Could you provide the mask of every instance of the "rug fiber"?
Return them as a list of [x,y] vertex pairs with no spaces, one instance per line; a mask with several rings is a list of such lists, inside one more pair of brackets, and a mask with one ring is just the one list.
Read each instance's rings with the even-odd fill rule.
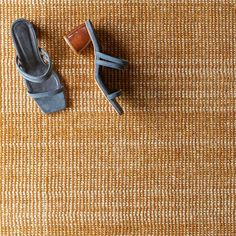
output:
[[[161,0],[76,0],[0,0],[0,78],[0,130],[1,134],[0,159],[0,235],[181,235],[236,235],[236,167],[235,144],[236,91],[235,87],[236,55],[236,2],[232,0],[225,1],[213,0]],[[15,61],[16,54],[10,36],[11,23],[16,19],[22,17],[31,21],[37,29],[40,46],[48,52],[66,88],[67,109],[61,112],[49,115],[43,115],[33,100],[28,97],[22,78],[16,70]],[[94,81],[94,65],[93,50],[91,46],[79,56],[74,55],[63,39],[63,35],[89,18],[94,24],[105,52],[130,60],[129,68],[123,72],[106,70],[104,75],[110,87],[122,89],[124,93],[118,100],[125,110],[124,116],[118,116],[104,98]]]

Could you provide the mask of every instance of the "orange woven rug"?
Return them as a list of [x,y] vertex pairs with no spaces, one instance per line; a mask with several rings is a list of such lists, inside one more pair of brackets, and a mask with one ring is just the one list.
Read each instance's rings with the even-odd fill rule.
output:
[[[236,235],[236,166],[235,143],[236,91],[235,87],[236,55],[236,2],[232,0],[225,1],[211,0],[179,0],[173,1],[145,0],[85,0],[81,1],[61,0],[0,0],[0,28],[1,32],[0,65],[1,142],[0,151],[0,202],[0,235],[7,235]],[[20,16],[30,20],[37,28],[40,44],[49,54],[65,85],[68,108],[61,112],[46,116],[41,113],[33,100],[27,96],[22,77],[18,74],[15,64],[15,54],[10,35],[11,23]],[[129,68],[124,72],[106,71],[107,82],[113,87],[122,89],[125,93],[119,100],[125,111],[124,116],[118,116],[104,98],[94,81],[94,60],[92,46],[80,56],[75,56],[63,40],[63,35],[88,18],[93,22],[106,52],[130,60]]]

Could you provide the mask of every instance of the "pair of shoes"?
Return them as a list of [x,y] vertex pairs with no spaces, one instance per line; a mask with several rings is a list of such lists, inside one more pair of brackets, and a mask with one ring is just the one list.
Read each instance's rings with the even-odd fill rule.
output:
[[[28,91],[29,96],[33,98],[43,113],[47,114],[64,109],[66,105],[64,93],[64,89],[56,72],[53,70],[52,63],[48,55],[43,49],[38,47],[38,40],[33,25],[28,21],[24,19],[17,19],[12,25],[12,34],[13,42],[17,52],[16,62],[17,68],[20,73],[24,78]],[[107,88],[102,80],[101,73],[101,67],[108,67],[114,69],[122,70],[127,66],[128,62],[122,59],[110,56],[106,54],[102,53],[102,49],[97,39],[94,28],[90,20],[69,33],[64,37],[66,41],[73,50],[74,52],[78,53],[84,50],[92,41],[95,52],[95,79],[99,87],[107,99],[119,115],[124,113],[121,107],[117,102],[115,98],[121,95],[121,91],[112,91]]]

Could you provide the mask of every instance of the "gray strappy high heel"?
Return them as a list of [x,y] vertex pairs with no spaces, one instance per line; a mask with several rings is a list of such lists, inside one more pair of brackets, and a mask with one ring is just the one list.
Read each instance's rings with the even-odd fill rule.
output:
[[17,19],[12,25],[12,34],[13,42],[17,52],[16,63],[17,68],[20,74],[24,77],[25,83],[28,89],[28,94],[33,98],[40,108],[44,113],[49,113],[56,112],[65,108],[66,106],[64,94],[64,89],[60,82],[59,76],[55,72],[52,67],[52,63],[48,55],[43,49],[39,48],[35,31],[32,24],[28,21],[24,19]]
[[81,25],[66,35],[64,38],[74,52],[79,53],[87,47],[91,40],[94,47],[96,64],[95,62],[95,79],[99,87],[107,99],[112,105],[118,114],[123,114],[123,110],[116,100],[117,97],[121,95],[121,90],[112,91],[108,88],[107,88],[102,79],[101,72],[101,67],[106,67],[119,70],[123,70],[128,65],[128,61],[115,57],[102,53],[102,48],[100,44],[97,39],[94,28],[90,20],[86,20],[85,24]]

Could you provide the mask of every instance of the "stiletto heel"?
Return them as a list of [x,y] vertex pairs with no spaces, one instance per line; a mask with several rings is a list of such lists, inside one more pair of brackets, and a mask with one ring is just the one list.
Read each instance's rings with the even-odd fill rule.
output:
[[100,71],[102,67],[107,67],[112,69],[123,70],[128,65],[128,61],[102,53],[102,48],[96,36],[94,28],[90,20],[87,20],[85,23],[79,26],[63,37],[72,50],[77,54],[81,53],[89,44],[91,41],[94,47],[96,64],[95,62],[95,79],[99,87],[107,99],[113,107],[118,114],[124,114],[123,110],[116,100],[117,97],[121,95],[121,90],[113,91],[107,88],[102,79]]

